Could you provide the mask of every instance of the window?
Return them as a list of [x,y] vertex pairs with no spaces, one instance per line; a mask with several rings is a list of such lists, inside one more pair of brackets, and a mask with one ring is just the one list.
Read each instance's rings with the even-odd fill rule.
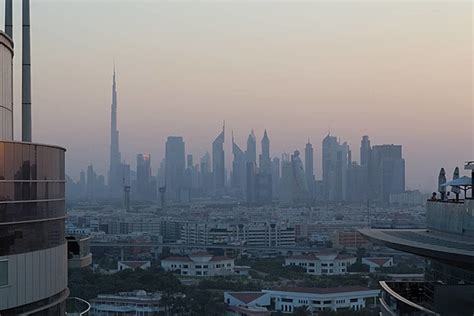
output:
[[0,286],[4,286],[8,285],[8,261],[6,260],[2,260],[4,261],[0,261]]
[[203,268],[206,269],[208,268],[208,265],[204,265]]
[[311,267],[314,267],[316,265],[313,263],[309,263],[310,268]]
[[313,300],[312,303],[315,304],[321,304],[321,301],[317,300]]
[[186,269],[188,268],[188,265],[187,264],[183,264],[183,266],[182,267]]
[[325,300],[327,301],[323,301],[323,304],[331,304],[331,300]]
[[284,302],[293,302],[293,299],[286,298],[282,298],[281,301]]
[[201,269],[201,265],[196,265],[195,268],[197,269]]
[[322,268],[321,273],[326,274],[327,274],[328,270],[327,269],[323,269]]
[[356,302],[359,300],[356,298],[352,298],[351,297],[350,302]]

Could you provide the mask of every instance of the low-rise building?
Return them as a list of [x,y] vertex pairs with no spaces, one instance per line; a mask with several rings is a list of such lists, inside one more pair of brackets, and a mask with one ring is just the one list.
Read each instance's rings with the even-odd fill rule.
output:
[[371,307],[375,306],[380,291],[358,286],[352,286],[348,287],[322,288],[286,287],[282,287],[265,290],[258,292],[227,292],[223,294],[226,305],[244,308],[262,308],[266,307],[268,310],[277,311],[285,313],[292,313],[298,307],[306,307],[310,312],[327,311],[336,311],[348,309],[357,311],[367,307]]
[[135,315],[148,316],[157,315],[165,311],[165,307],[160,304],[160,301],[162,296],[160,292],[152,293],[148,293],[142,290],[130,292],[123,292],[116,294],[99,294],[98,297],[91,300],[91,314],[97,316],[124,316]]
[[174,256],[161,260],[161,267],[167,271],[179,271],[181,275],[192,276],[197,276],[201,277],[210,276],[228,275],[234,273],[234,259],[224,256],[216,256],[203,252],[197,252],[199,253],[194,253],[187,256]]
[[386,268],[391,267],[394,265],[393,258],[389,257],[365,257],[364,259],[363,257],[361,263],[369,266],[369,271],[371,272],[375,272],[380,269],[382,268]]
[[318,311],[329,310],[336,311],[344,309],[360,310],[364,308],[375,304],[380,291],[358,286],[352,286],[350,287],[322,288],[305,288],[301,287],[289,288],[282,287],[269,290],[262,290],[270,296],[272,304],[274,302],[275,310],[285,312],[293,312],[296,307],[305,306],[311,311]]
[[285,224],[264,222],[242,223],[205,223],[187,222],[182,224],[181,237],[182,242],[188,244],[217,244],[242,243],[249,246],[262,247],[287,247],[296,246],[294,226],[289,226]]
[[292,256],[285,259],[285,266],[297,266],[301,267],[305,269],[306,273],[314,275],[337,275],[344,274],[348,272],[347,268],[356,262],[356,258],[352,256],[334,253],[332,254],[321,254],[299,255]]
[[357,231],[355,230],[340,230],[333,233],[331,237],[331,240],[334,248],[339,249],[344,249],[344,248],[348,249],[369,248],[370,244],[369,240]]

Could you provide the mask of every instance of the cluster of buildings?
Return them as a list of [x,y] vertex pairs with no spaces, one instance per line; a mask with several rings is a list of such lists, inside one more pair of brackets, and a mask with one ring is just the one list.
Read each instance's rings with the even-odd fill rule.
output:
[[257,139],[253,130],[249,133],[245,149],[238,145],[232,133],[232,163],[228,171],[225,164],[225,124],[212,143],[211,153],[207,152],[197,161],[192,154],[186,152],[184,139],[180,136],[168,136],[165,145],[165,156],[159,163],[158,172],[152,173],[152,158],[150,154],[138,153],[135,168],[122,160],[119,144],[119,133],[117,123],[117,93],[116,78],[114,69],[112,88],[110,152],[110,164],[107,178],[95,172],[93,165],[89,165],[86,171],[82,171],[77,182],[68,177],[67,193],[69,198],[93,201],[98,200],[123,200],[125,208],[130,208],[130,201],[141,203],[157,203],[163,207],[169,204],[189,203],[192,199],[209,198],[231,198],[238,201],[244,201],[250,205],[265,205],[277,201],[288,205],[298,203],[313,203],[317,201],[366,203],[368,201],[381,204],[397,201],[403,202],[403,198],[395,196],[405,192],[405,161],[403,157],[401,145],[371,145],[368,135],[362,137],[360,148],[360,162],[354,161],[349,143],[340,141],[336,136],[328,134],[323,140],[321,153],[322,171],[321,177],[318,181],[314,169],[315,162],[313,145],[308,141],[304,149],[304,156],[296,149],[292,154],[284,153],[280,156],[271,156],[270,145],[270,138],[266,130],[260,142],[260,155],[257,150]]

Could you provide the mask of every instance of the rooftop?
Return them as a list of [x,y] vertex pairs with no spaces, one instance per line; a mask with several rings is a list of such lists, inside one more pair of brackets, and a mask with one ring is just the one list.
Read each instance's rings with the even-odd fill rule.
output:
[[331,294],[340,293],[353,292],[368,291],[373,290],[367,287],[357,286],[347,286],[346,287],[342,287],[320,288],[298,287],[278,287],[270,289],[270,291],[291,292],[301,293],[322,294]]
[[261,292],[228,292],[227,294],[232,296],[244,303],[247,304],[257,299],[266,294],[267,293]]

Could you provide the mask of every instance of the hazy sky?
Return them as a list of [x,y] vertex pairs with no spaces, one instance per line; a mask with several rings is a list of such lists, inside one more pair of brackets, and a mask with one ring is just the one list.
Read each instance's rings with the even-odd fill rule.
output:
[[[112,65],[114,60],[117,66],[119,123],[122,156],[135,167],[137,152],[151,153],[154,174],[163,155],[166,135],[179,135],[185,138],[187,152],[195,155],[195,162],[205,153],[226,119],[227,130],[226,159],[230,170],[230,132],[233,128],[237,142],[244,147],[249,130],[254,128],[260,142],[264,127],[269,131],[272,155],[303,148],[309,136],[314,146],[317,178],[321,176],[321,141],[328,131],[351,144],[354,159],[358,160],[361,135],[368,134],[374,144],[396,143],[403,145],[407,171],[407,187],[431,190],[435,189],[438,169],[444,165],[450,175],[454,167],[474,157],[472,56],[473,52],[472,16],[473,10],[471,1],[415,2],[334,2],[219,2],[103,1],[58,1],[32,0],[33,140],[39,142],[55,143],[67,147],[67,170],[75,178],[91,161],[100,173],[105,173],[108,165]],[[15,1],[16,83],[16,138],[20,138],[20,65],[21,59],[19,1]]]

